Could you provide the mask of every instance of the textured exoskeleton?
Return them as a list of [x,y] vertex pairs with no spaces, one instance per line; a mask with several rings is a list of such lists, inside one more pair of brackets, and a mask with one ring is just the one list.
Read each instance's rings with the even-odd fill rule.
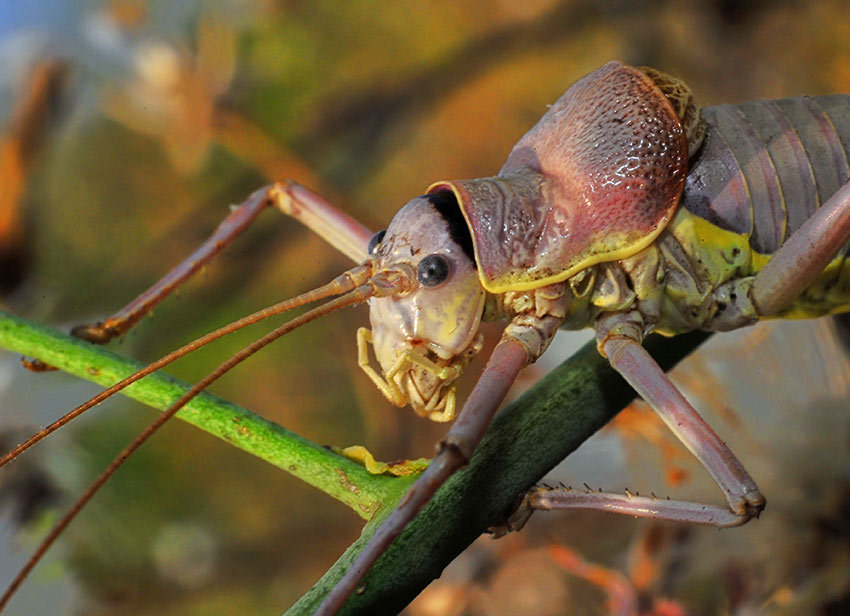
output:
[[[431,400],[430,416],[444,421],[454,416],[453,380],[479,344],[470,329],[478,323],[473,310],[484,293],[484,319],[508,318],[503,337],[459,419],[442,442],[437,459],[392,516],[383,525],[317,613],[332,613],[366,570],[451,471],[466,462],[506,389],[487,377],[500,370],[510,381],[520,368],[543,354],[558,328],[595,327],[599,349],[715,477],[728,500],[729,509],[680,501],[549,488],[532,490],[506,528],[520,527],[532,509],[587,508],[722,526],[741,525],[762,511],[765,501],[750,475],[639,345],[646,333],[656,331],[670,335],[698,329],[729,330],[772,316],[814,316],[850,310],[850,265],[843,260],[850,229],[850,96],[807,98],[699,110],[685,85],[661,73],[611,62],[573,85],[514,147],[501,171],[493,178],[438,182],[399,211],[373,254],[378,270],[401,264],[420,273],[415,299],[388,297],[371,300],[375,345],[386,382],[367,367],[384,392],[403,390],[412,406],[422,413],[421,399]],[[410,218],[437,230],[438,242],[410,240]],[[447,264],[438,282],[423,276],[422,265],[443,255]],[[440,327],[409,327],[431,321],[438,314]],[[476,267],[480,286],[473,285],[469,266]],[[442,352],[463,340],[453,357]],[[456,271],[458,293],[450,292]]]
[[[373,563],[451,474],[467,462],[518,372],[544,352],[559,328],[595,328],[599,349],[708,470],[723,492],[729,507],[566,489],[532,489],[504,528],[518,528],[533,509],[586,508],[721,526],[738,526],[759,515],[766,503],[752,478],[713,430],[704,422],[640,344],[650,330],[670,335],[696,329],[725,330],[748,325],[763,317],[807,317],[850,310],[850,264],[845,259],[850,226],[850,95],[793,99],[699,109],[684,84],[654,70],[611,62],[575,83],[513,148],[499,174],[490,178],[436,182],[399,211],[386,230],[373,236],[366,228],[295,183],[279,184],[255,193],[223,223],[205,245],[136,300],[100,325],[77,328],[75,334],[99,343],[124,332],[178,284],[206,262],[271,204],[309,226],[360,265],[320,288],[262,313],[258,318],[331,295],[346,294],[288,323],[224,364],[165,413],[151,432],[215,378],[258,348],[295,327],[339,307],[369,300],[372,329],[358,331],[358,363],[390,402],[441,422],[456,418],[434,460],[378,530],[316,613],[334,614]],[[505,330],[472,392],[457,414],[455,382],[470,359],[482,349],[481,320],[507,319]],[[115,391],[187,352],[189,344],[71,412],[56,427]],[[1,465],[44,435],[38,435],[3,458]],[[370,366],[370,342],[381,371]],[[205,337],[212,339],[236,328],[228,326]],[[144,438],[120,455],[126,457]],[[59,525],[68,523],[78,506]]]
[[[403,263],[415,269],[424,258],[444,258],[449,265],[445,278],[436,284],[425,284],[404,300],[391,297],[370,300],[376,354],[387,380],[378,386],[398,405],[408,401],[418,411],[442,420],[453,419],[453,382],[460,368],[481,345],[475,334],[486,293],[488,318],[512,317],[507,334],[523,342],[533,359],[541,354],[564,319],[581,328],[592,320],[584,300],[592,295],[597,280],[591,266],[632,256],[651,243],[665,227],[675,211],[685,180],[687,145],[683,126],[673,105],[645,72],[613,62],[575,84],[515,147],[496,178],[434,183],[425,195],[406,204],[394,218],[375,253],[377,270]],[[414,355],[435,361],[434,366],[410,360]],[[573,301],[573,289],[581,289],[581,300]]]

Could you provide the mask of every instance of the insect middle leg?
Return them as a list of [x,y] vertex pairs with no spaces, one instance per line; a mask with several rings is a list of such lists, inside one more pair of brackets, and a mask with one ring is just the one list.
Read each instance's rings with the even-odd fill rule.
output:
[[222,221],[212,235],[196,250],[152,286],[104,321],[93,325],[79,325],[72,330],[73,335],[98,344],[104,344],[113,338],[124,334],[170,293],[211,260],[253,223],[266,207],[273,206],[302,223],[325,239],[341,252],[355,261],[360,262],[366,258],[368,242],[372,234],[366,227],[337,209],[313,192],[294,182],[290,181],[276,184],[257,190]]
[[[640,344],[641,326],[632,327],[633,333],[621,335],[630,331],[627,315],[616,314],[600,320],[597,327],[603,350],[613,366],[656,411],[675,434],[702,463],[723,491],[730,509],[688,502],[598,492],[539,488],[528,493],[523,500],[526,509],[558,509],[575,508],[613,511],[630,515],[721,526],[736,526],[758,516],[765,505],[765,500],[744,467],[672,383]],[[749,298],[761,317],[777,313],[810,285],[850,237],[850,181],[841,188],[777,250],[762,270],[747,282]],[[513,516],[514,526],[520,526],[529,515],[521,509]]]
[[[528,509],[585,509],[609,511],[633,516],[727,527],[738,526],[759,515],[766,503],[754,481],[728,447],[700,416],[636,339],[625,335],[614,335],[607,338],[600,332],[604,352],[613,367],[659,415],[673,432],[699,460],[708,471],[725,495],[730,508],[691,502],[641,496],[629,493],[617,494],[567,488],[536,488],[527,493],[520,508],[507,522],[507,529],[513,530],[522,526],[529,515]],[[611,315],[608,319],[609,323],[620,321],[621,315]]]

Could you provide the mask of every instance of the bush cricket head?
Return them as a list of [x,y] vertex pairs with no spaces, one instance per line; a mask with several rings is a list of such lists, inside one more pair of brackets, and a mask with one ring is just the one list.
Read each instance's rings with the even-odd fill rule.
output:
[[[405,277],[409,284],[404,291],[386,296],[374,296],[369,300],[371,331],[364,328],[358,332],[359,364],[390,402],[399,406],[410,404],[417,413],[436,421],[450,421],[455,415],[455,381],[468,361],[480,351],[483,341],[479,328],[486,294],[480,283],[474,260],[469,232],[453,197],[449,194],[433,194],[413,199],[396,214],[386,231],[378,233],[370,244],[370,259],[373,264],[373,280],[387,275]],[[371,341],[382,375],[369,365],[367,345]]]

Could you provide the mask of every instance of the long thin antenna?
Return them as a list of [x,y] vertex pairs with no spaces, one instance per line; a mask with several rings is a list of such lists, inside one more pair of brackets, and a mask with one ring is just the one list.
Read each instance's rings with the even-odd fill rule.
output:
[[371,265],[367,263],[344,273],[327,284],[293,298],[284,301],[258,311],[222,327],[190,342],[113,385],[84,403],[73,409],[48,426],[41,430],[0,458],[0,467],[11,461],[33,445],[89,409],[99,404],[114,394],[151,373],[223,336],[288,310],[354,289],[365,281],[371,272]]
[[203,390],[242,361],[277,339],[300,326],[336,310],[362,302],[378,292],[372,284],[366,284],[359,287],[347,294],[332,300],[295,318],[250,344],[229,358],[184,394],[170,407],[160,415],[127,446],[89,487],[44,539],[33,555],[15,577],[0,599],[0,612],[4,609],[15,592],[58,537],[99,489],[124,462],[136,450],[167,421]]

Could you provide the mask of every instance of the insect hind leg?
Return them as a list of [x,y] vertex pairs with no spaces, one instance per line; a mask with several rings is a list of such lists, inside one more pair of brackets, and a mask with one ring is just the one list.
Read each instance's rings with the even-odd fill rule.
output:
[[783,309],[812,283],[850,238],[850,182],[847,182],[834,194],[774,253],[768,262],[755,276],[750,295],[759,316],[770,316]]

